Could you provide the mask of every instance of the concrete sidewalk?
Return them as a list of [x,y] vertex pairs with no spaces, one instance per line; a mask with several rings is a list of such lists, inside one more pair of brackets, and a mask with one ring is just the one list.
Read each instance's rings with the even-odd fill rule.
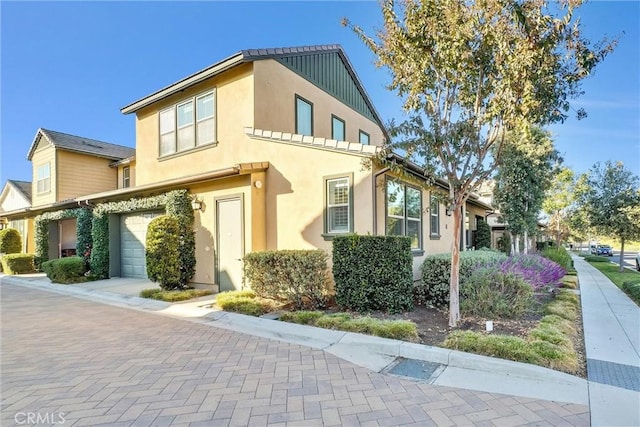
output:
[[580,257],[572,257],[579,277],[589,385],[589,398],[592,426],[640,426],[640,308],[603,274]]

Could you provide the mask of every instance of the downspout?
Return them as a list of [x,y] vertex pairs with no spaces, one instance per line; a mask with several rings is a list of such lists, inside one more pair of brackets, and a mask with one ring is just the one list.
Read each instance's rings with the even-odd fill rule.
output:
[[386,167],[373,174],[372,185],[373,217],[373,235],[377,235],[377,193],[376,188],[377,178],[381,175],[389,171],[391,169],[388,167]]

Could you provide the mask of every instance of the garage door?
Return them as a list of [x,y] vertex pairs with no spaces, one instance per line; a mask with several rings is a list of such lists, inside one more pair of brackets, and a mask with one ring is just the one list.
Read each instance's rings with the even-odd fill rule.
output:
[[121,277],[146,278],[145,243],[148,224],[154,218],[164,213],[161,212],[148,212],[120,216],[120,220],[121,263]]

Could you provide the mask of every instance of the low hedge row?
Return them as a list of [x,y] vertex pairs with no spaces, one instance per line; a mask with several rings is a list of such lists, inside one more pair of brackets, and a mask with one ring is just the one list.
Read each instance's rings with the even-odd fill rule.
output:
[[85,272],[85,265],[84,258],[79,256],[75,256],[73,257],[68,257],[46,261],[41,264],[41,269],[53,283],[59,283],[63,284],[76,283],[86,281],[84,274]]
[[329,282],[327,260],[327,253],[321,250],[279,250],[248,253],[244,258],[244,274],[245,280],[259,297],[284,300],[294,304],[297,309],[308,308],[319,308],[325,306]]
[[632,280],[623,282],[622,288],[636,303],[640,305],[640,280]]
[[16,253],[12,254],[1,255],[0,262],[1,263],[3,272],[10,275],[19,274],[27,274],[35,272],[34,261],[34,254],[23,254]]

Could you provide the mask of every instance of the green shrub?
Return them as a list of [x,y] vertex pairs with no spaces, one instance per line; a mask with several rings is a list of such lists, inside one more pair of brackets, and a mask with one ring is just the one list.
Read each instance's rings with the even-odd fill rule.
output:
[[[415,299],[417,304],[422,305],[432,305],[437,307],[446,306],[449,301],[451,254],[436,254],[427,256],[423,262],[422,267],[422,283],[415,288]],[[459,281],[461,285],[469,278],[472,272],[480,266],[487,265],[506,259],[506,255],[496,251],[483,249],[476,251],[465,251],[460,253]]]
[[145,289],[140,292],[140,297],[170,302],[174,302],[183,301],[212,294],[212,290],[198,289],[191,289],[179,290],[165,291],[161,289]]
[[325,314],[320,311],[296,311],[294,312],[285,312],[280,316],[280,320],[286,322],[306,325],[313,324],[321,317]]
[[390,312],[398,312],[413,310],[413,299],[412,295],[413,283],[413,260],[411,252],[411,241],[409,237],[386,236],[369,236],[349,235],[334,237],[333,242],[333,274],[335,283],[336,301],[340,306],[362,312],[373,310],[382,310]]
[[244,258],[244,276],[246,281],[257,295],[264,298],[283,299],[294,304],[297,309],[324,307],[326,300],[328,283],[327,253],[321,250],[280,250],[248,253]]
[[158,283],[163,290],[184,289],[186,284],[181,281],[180,266],[179,261],[180,225],[178,220],[170,216],[165,215],[154,218],[149,224],[146,240],[146,266],[148,278],[154,282]]
[[562,266],[565,270],[569,270],[573,269],[573,261],[571,257],[564,247],[560,246],[561,247],[549,247],[544,249],[541,254],[544,257]]
[[502,235],[497,241],[498,249],[502,252],[507,255],[511,255],[511,238],[510,233],[506,232],[502,234]]
[[18,274],[27,274],[35,272],[34,261],[34,254],[26,254],[14,253],[1,256],[0,261],[4,273],[11,275]]
[[84,276],[85,270],[85,263],[83,257],[75,256],[73,257],[68,257],[46,261],[41,264],[41,269],[53,283],[69,284],[70,283],[77,283],[86,281],[88,279]]
[[635,304],[640,304],[640,280],[634,280],[630,281],[625,281],[622,285],[622,289],[637,303]]
[[562,287],[564,288],[573,289],[577,289],[578,282],[578,278],[576,276],[567,274],[562,280]]
[[532,304],[533,288],[525,282],[522,277],[509,273],[505,274],[495,268],[483,268],[473,272],[460,289],[460,308],[463,315],[475,315],[490,318],[521,318],[527,311]]
[[476,249],[489,248],[491,247],[491,229],[489,225],[488,225],[486,221],[477,221],[477,228],[475,236],[475,245]]
[[0,254],[11,254],[20,253],[22,250],[22,239],[20,234],[18,230],[11,228],[7,228],[0,231]]

